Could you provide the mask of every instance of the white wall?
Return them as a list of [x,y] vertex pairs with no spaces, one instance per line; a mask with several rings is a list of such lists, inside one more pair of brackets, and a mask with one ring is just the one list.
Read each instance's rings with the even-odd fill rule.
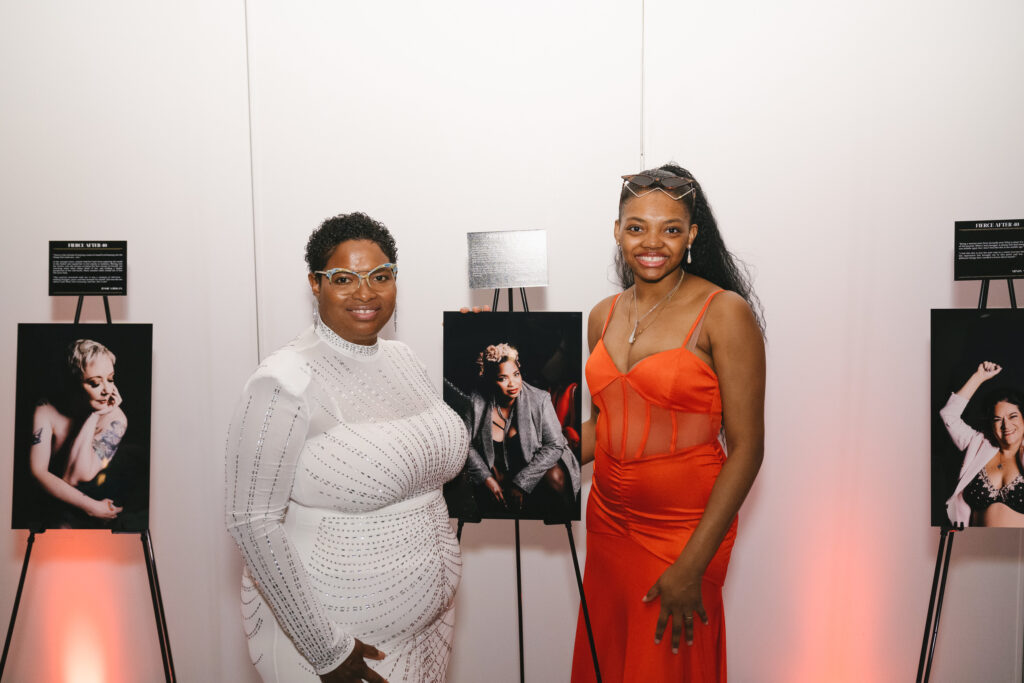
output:
[[[17,322],[72,322],[74,299],[47,299],[46,258],[48,239],[124,239],[129,243],[129,297],[112,300],[114,321],[154,323],[151,528],[177,672],[182,681],[238,680],[249,667],[237,623],[238,560],[222,529],[223,434],[241,381],[257,361],[243,6],[197,2],[0,3],[0,224],[3,234],[1,368],[0,470],[11,471],[16,327]],[[37,539],[4,681],[161,681],[160,658],[141,547],[137,537],[48,531]],[[25,532],[0,533],[2,584],[0,604],[6,630],[26,539]],[[0,483],[0,509],[6,527],[11,498],[8,476]],[[83,321],[102,321],[102,305],[88,300]]]
[[[440,311],[489,297],[465,289],[465,232],[540,227],[549,231],[551,287],[530,292],[533,308],[585,311],[607,293],[618,175],[673,159],[694,170],[707,189],[728,244],[754,267],[768,322],[768,443],[764,470],[744,510],[726,592],[732,681],[906,681],[916,669],[937,539],[928,525],[928,308],[975,305],[976,285],[951,283],[951,232],[954,219],[1020,217],[1024,48],[1014,33],[1024,20],[1020,3],[822,3],[526,2],[511,5],[323,2],[18,4],[0,0],[0,224],[4,234],[3,289],[0,411],[13,416],[15,323],[71,320],[72,301],[46,300],[43,277],[47,239],[106,238],[130,241],[130,297],[114,303],[115,320],[155,323],[153,532],[178,675],[182,681],[255,681],[236,613],[238,558],[221,530],[222,438],[236,392],[254,363],[309,323],[302,248],[310,230],[327,215],[361,209],[384,221],[397,235],[403,269],[396,336],[413,345],[440,383]],[[111,608],[132,649],[103,649],[101,680],[158,680],[159,662],[140,553],[131,538],[83,542],[49,531],[37,543],[8,673],[12,680],[67,680],[38,664],[39,648],[63,652],[51,636],[67,616],[33,609],[85,575],[125,593]],[[1021,533],[974,530],[957,537],[933,681],[1020,680]],[[514,569],[510,524],[467,526],[451,682],[517,681]],[[566,680],[577,602],[564,530],[524,526],[527,681]],[[9,614],[26,536],[0,535],[0,614]],[[0,423],[0,470],[10,466],[13,418]],[[9,508],[10,488],[0,484],[0,510]]]

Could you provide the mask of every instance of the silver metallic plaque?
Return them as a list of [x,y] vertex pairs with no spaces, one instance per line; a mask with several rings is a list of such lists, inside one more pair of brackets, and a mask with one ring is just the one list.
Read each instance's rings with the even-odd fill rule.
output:
[[469,287],[475,289],[491,289],[548,286],[548,269],[546,235],[546,230],[517,230],[509,231],[475,232],[467,233],[468,243],[468,257]]

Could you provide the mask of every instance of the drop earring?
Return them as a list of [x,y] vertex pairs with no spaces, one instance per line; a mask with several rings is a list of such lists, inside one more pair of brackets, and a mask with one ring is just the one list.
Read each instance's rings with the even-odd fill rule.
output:
[[686,262],[689,266],[692,262],[691,248],[688,245],[686,252]]

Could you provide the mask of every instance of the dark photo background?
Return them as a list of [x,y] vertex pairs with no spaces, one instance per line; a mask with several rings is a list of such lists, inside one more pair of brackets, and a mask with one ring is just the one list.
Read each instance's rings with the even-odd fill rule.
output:
[[96,519],[73,510],[71,528],[100,528],[127,531],[141,531],[148,528],[152,361],[152,324],[18,324],[18,335],[12,518],[12,528],[39,529],[63,527],[63,523],[56,523],[54,513],[62,504],[42,488],[29,470],[29,450],[31,446],[33,417],[36,406],[42,399],[57,405],[67,403],[77,388],[66,381],[68,345],[79,339],[91,339],[105,345],[116,357],[114,382],[123,400],[121,407],[127,419],[127,430],[107,468],[102,489],[90,491],[86,482],[79,490],[98,499],[109,498],[125,509],[113,520]]
[[[580,398],[582,390],[582,314],[578,312],[514,312],[471,314],[444,312],[443,354],[444,400],[461,415],[466,398],[478,385],[477,355],[489,344],[508,343],[518,350],[522,380],[544,391],[560,393],[574,383],[576,388],[572,409],[572,427],[578,435],[580,428]],[[469,494],[459,488],[461,476],[444,489],[451,516],[472,520],[477,510],[464,508]],[[572,520],[580,520],[579,500],[577,500]],[[577,446],[573,451],[578,462],[580,454]]]
[[931,311],[931,422],[932,426],[931,499],[931,526],[939,526],[949,522],[946,511],[946,501],[955,489],[964,455],[954,445],[938,414],[952,393],[958,391],[983,361],[995,362],[1003,368],[1000,374],[983,384],[972,398],[963,414],[963,420],[980,433],[991,433],[988,416],[982,414],[985,397],[993,390],[1006,386],[1024,391],[1024,310],[1008,309],[987,310],[967,309],[936,309]]

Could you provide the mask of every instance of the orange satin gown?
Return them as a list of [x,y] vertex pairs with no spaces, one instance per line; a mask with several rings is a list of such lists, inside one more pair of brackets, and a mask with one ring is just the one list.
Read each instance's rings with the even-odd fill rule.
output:
[[[709,622],[708,626],[695,617],[693,646],[681,642],[678,655],[671,652],[671,620],[659,646],[653,641],[661,600],[644,603],[641,599],[681,552],[701,518],[711,490],[726,458],[719,440],[722,414],[718,377],[693,351],[706,310],[720,289],[709,296],[681,346],[646,357],[622,374],[603,345],[604,330],[586,365],[586,376],[595,405],[599,408],[593,477],[587,509],[587,540],[584,584],[602,679],[606,683],[648,682],[724,683],[726,679],[725,627],[721,592],[736,532],[735,520],[703,576],[702,598]],[[582,610],[578,618],[571,682],[582,683],[596,681]]]

